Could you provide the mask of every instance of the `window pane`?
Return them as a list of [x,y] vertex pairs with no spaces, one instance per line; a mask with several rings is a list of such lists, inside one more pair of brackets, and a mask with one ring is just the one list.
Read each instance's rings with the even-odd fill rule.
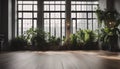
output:
[[18,1],[17,5],[18,7],[17,12],[18,14],[17,19],[20,19],[21,17],[21,20],[18,20],[18,28],[17,32],[18,30],[18,35],[23,35],[24,33],[24,32],[33,27],[34,28],[38,27],[37,26],[37,12],[34,11],[37,11],[37,6],[38,2],[36,1],[26,1],[22,0],[24,1]]
[[44,18],[49,18],[49,13],[44,13]]
[[76,20],[71,21],[73,22],[72,27],[73,25],[73,33],[76,33]]
[[21,11],[22,11],[22,5],[18,5],[18,10]]
[[32,11],[32,5],[23,5],[23,10],[26,11]]
[[72,18],[76,18],[76,13],[72,13],[71,16]]
[[65,18],[65,13],[62,13],[62,18]]
[[48,3],[53,4],[54,4],[54,1],[51,1]]
[[49,32],[49,19],[44,19],[44,28],[45,32]]
[[44,1],[44,4],[49,4],[49,1]]
[[[72,12],[73,11],[77,10],[75,9],[75,5],[72,5],[71,8]],[[78,8],[77,7],[77,9],[78,9]]]
[[82,11],[86,11],[86,5],[82,5]]
[[92,13],[88,13],[88,18],[92,18]]
[[23,22],[23,31],[25,34],[25,31],[29,30],[32,26],[32,20],[28,19],[24,19]]
[[[65,1],[44,1],[44,30],[50,33],[52,36],[61,37],[65,36]],[[47,18],[49,21],[46,21]]]
[[87,18],[87,17],[86,13],[77,13],[77,18]]
[[55,8],[56,11],[60,11],[60,5],[56,5]]
[[44,5],[44,11],[49,11],[49,5]]
[[56,1],[55,4],[60,4],[60,1]]
[[18,1],[18,4],[22,4],[22,1]]
[[22,13],[18,13],[18,17],[21,18],[22,18]]
[[37,28],[37,20],[34,20],[34,28]]
[[23,13],[23,18],[32,18],[32,13]]
[[92,25],[92,20],[88,20],[88,27],[91,31],[92,30],[93,24]]
[[21,35],[21,29],[22,21],[20,20],[18,20],[18,26],[19,30],[18,28],[18,34]]
[[34,13],[34,18],[37,18],[37,13]]
[[61,11],[65,11],[65,5],[61,5]]
[[76,5],[76,11],[80,11],[81,9],[81,5]]
[[55,7],[54,9],[55,6],[54,5],[50,5],[50,11],[54,11]]
[[82,29],[88,29],[92,30],[97,29],[96,25],[94,24],[96,23],[95,20],[97,20],[97,16],[96,16],[95,12],[98,7],[98,1],[71,1],[71,17],[73,24],[72,22],[73,26],[72,30],[74,34],[77,30]]
[[97,18],[97,17],[96,13],[93,13],[93,18]]
[[87,11],[92,11],[92,6],[91,5],[87,5]]
[[37,11],[38,10],[37,5],[34,5],[34,11]]
[[33,4],[33,1],[23,1],[23,4]]
[[96,11],[98,7],[97,5],[93,5],[93,11]]

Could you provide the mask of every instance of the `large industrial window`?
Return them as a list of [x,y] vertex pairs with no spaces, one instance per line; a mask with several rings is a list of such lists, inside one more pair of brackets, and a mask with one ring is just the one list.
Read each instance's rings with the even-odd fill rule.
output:
[[61,37],[61,39],[64,35],[65,37],[65,1],[44,1],[44,30],[45,32],[49,32],[51,35],[52,36]]
[[98,7],[98,1],[71,1],[71,17],[72,21],[71,19],[72,23],[72,32],[75,33],[77,32],[75,31],[78,31],[80,29],[85,29],[96,30],[98,27],[97,17],[95,13],[95,12]]
[[17,34],[20,35],[24,34],[24,32],[31,28],[36,28],[37,22],[37,3],[38,5],[37,1],[27,1],[29,0],[25,1],[26,0],[22,1],[24,0],[18,0],[17,3],[17,13],[18,11],[17,16],[18,14],[17,19],[17,27],[18,31]]

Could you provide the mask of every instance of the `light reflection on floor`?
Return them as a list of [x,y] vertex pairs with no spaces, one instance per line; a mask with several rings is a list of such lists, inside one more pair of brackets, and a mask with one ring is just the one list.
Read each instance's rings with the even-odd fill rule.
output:
[[120,54],[118,53],[114,53],[99,51],[45,51],[47,52],[35,51],[31,52],[27,51],[28,52],[15,52],[0,54],[0,69],[120,69]]

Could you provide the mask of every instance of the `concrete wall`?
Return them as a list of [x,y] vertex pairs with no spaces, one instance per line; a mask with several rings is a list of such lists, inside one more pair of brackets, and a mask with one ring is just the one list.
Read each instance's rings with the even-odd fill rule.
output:
[[10,41],[12,34],[12,0],[0,0],[1,2],[1,12],[0,19],[1,17],[0,28],[1,29],[0,33],[4,34],[5,44],[6,47],[9,39]]
[[0,1],[0,34],[1,32],[1,0]]
[[107,8],[107,0],[99,0],[99,5],[101,10],[103,10]]
[[114,5],[115,5],[115,9],[120,13],[120,0],[115,0]]

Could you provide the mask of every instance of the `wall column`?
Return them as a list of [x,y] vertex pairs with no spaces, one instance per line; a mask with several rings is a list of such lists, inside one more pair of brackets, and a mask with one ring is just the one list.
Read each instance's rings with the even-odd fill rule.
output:
[[66,38],[70,38],[69,37],[71,33],[71,26],[70,28],[71,24],[71,0],[66,0],[66,19],[65,23],[66,27],[65,30],[66,28],[65,32],[66,30]]

